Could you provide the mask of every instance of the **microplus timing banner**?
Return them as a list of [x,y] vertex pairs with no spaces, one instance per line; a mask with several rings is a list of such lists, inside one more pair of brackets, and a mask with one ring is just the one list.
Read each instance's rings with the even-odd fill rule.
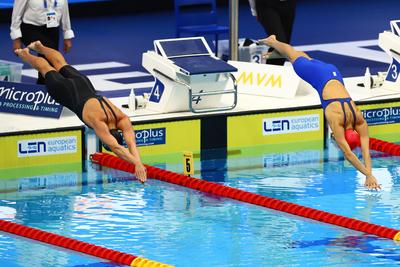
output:
[[4,82],[0,80],[0,112],[4,112],[16,114],[22,114],[43,117],[59,118],[63,107],[54,100],[48,93],[44,85],[40,85],[24,83]]

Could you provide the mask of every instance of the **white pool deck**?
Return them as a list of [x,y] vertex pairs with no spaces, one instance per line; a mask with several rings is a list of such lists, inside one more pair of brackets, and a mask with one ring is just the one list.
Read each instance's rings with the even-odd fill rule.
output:
[[[320,101],[317,92],[309,86],[302,84],[293,99],[259,96],[243,94],[238,94],[237,106],[232,110],[208,113],[193,113],[189,111],[169,113],[162,113],[148,109],[138,109],[132,115],[127,108],[122,108],[122,104],[127,104],[128,97],[111,98],[111,101],[123,110],[131,119],[134,124],[146,122],[200,117],[209,114],[226,114],[255,113],[277,111],[284,109],[300,109],[309,107],[319,105]],[[0,134],[36,131],[75,127],[83,127],[84,125],[75,114],[66,108],[64,108],[59,119],[30,116],[18,114],[0,113]],[[363,77],[352,77],[344,79],[346,87],[350,94],[353,100],[360,103],[375,100],[378,102],[381,100],[387,101],[393,99],[400,99],[400,92],[391,91],[380,88],[368,89],[356,85],[362,82]]]

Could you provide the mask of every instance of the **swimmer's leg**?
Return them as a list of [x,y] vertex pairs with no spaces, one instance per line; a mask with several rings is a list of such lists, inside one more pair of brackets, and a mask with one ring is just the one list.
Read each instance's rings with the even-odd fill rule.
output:
[[35,41],[28,45],[29,48],[41,54],[43,54],[53,67],[58,71],[63,67],[66,65],[68,65],[65,59],[60,52],[54,49],[45,46],[39,41]]
[[288,58],[291,63],[292,63],[299,57],[305,57],[308,59],[312,59],[307,54],[301,51],[298,51],[294,49],[291,45],[281,42],[277,40],[275,35],[270,35],[269,37],[264,39],[260,40],[260,42],[265,44],[276,49],[280,54]]
[[38,57],[29,53],[29,49],[27,48],[23,48],[25,49],[19,49],[15,50],[15,52],[21,59],[29,64],[34,68],[40,72],[43,77],[50,71],[55,70],[44,58]]

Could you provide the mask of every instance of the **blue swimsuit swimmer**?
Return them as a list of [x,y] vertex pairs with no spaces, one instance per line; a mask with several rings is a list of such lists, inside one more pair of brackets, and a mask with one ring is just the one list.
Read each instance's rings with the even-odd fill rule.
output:
[[[345,110],[344,103],[347,103],[353,115],[353,129],[354,129],[356,118],[355,112],[351,104],[351,98],[336,98],[324,100],[322,95],[324,87],[330,80],[335,79],[344,84],[342,76],[339,71],[334,65],[325,63],[321,61],[314,59],[308,59],[305,57],[298,57],[293,63],[293,67],[297,75],[305,81],[312,85],[317,91],[319,95],[321,102],[322,107],[325,111],[326,107],[331,103],[336,101],[341,103],[342,109],[345,115]],[[344,117],[344,126],[346,126],[346,115]]]

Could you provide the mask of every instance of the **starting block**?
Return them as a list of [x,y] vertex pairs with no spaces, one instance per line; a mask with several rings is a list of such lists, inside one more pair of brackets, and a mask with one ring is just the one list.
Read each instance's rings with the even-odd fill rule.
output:
[[162,112],[191,111],[195,113],[229,110],[234,108],[237,103],[237,85],[236,80],[232,73],[238,71],[235,67],[215,57],[207,43],[203,37],[193,37],[189,38],[184,38],[157,40],[154,41],[154,45],[155,51],[148,51],[143,53],[142,64],[145,69],[154,76],[155,82],[150,95],[149,102],[147,106],[150,109]]
[[382,88],[395,91],[399,91],[400,85],[400,25],[400,20],[394,20],[390,21],[391,31],[386,31],[379,34],[379,45],[392,59],[392,63],[391,63],[387,72],[386,78],[383,83]]

